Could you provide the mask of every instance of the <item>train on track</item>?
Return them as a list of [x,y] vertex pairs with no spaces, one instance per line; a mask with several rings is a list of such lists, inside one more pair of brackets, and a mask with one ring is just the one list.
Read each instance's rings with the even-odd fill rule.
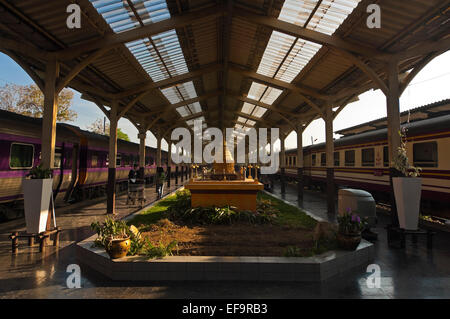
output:
[[[53,185],[55,204],[59,204],[93,198],[105,194],[108,175],[108,160],[109,136],[88,132],[70,124],[58,123],[57,127],[53,177]],[[40,163],[41,149],[41,131],[42,119],[29,117],[6,111],[0,109],[0,220],[11,219],[7,216],[15,215],[23,204],[22,181],[31,168]],[[139,144],[134,143],[119,139],[117,145],[118,152],[117,159],[116,182],[119,190],[126,189],[127,185],[128,174],[134,163],[139,163]],[[146,154],[145,177],[150,183],[156,172],[156,149],[146,146]],[[161,151],[163,169],[167,169],[167,151]]]
[[[422,168],[421,176],[422,180],[422,210],[434,215],[450,219],[450,144],[450,100],[444,100],[401,113],[402,126],[407,128],[407,153],[411,164]],[[338,188],[350,187],[369,191],[379,201],[387,201],[390,193],[387,130],[387,119],[384,118],[335,132],[344,136],[335,140],[334,165],[334,181]],[[326,189],[326,164],[325,143],[307,146],[303,148],[304,162],[304,183],[306,187]],[[285,172],[287,180],[294,182],[297,177],[297,149],[286,150],[286,167]]]

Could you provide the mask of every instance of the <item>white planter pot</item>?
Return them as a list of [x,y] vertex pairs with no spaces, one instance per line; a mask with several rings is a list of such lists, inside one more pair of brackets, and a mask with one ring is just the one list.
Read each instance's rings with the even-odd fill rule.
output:
[[421,178],[413,177],[393,177],[393,185],[398,216],[399,224],[400,228],[407,230],[417,230],[418,228],[421,194]]
[[22,184],[24,197],[25,216],[27,233],[39,233],[46,230],[47,218],[48,218],[50,201],[52,194],[52,186],[53,182],[52,177],[48,179],[24,179]]

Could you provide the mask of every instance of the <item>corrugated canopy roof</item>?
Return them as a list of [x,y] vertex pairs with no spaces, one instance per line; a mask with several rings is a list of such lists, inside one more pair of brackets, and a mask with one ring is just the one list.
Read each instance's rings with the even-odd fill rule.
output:
[[83,12],[81,29],[68,29],[66,25],[67,14],[63,14],[71,1],[18,0],[14,1],[0,0],[0,49],[17,61],[39,83],[44,77],[46,58],[55,57],[60,62],[62,83],[81,92],[85,98],[108,107],[113,99],[119,100],[119,112],[138,126],[167,135],[175,126],[192,127],[194,121],[200,119],[205,122],[204,126],[231,127],[247,130],[251,127],[279,127],[287,135],[299,122],[306,125],[319,116],[322,110],[331,105],[338,111],[360,94],[379,85],[361,67],[355,66],[355,58],[375,73],[384,82],[386,78],[385,65],[394,53],[400,61],[399,71],[404,72],[424,65],[431,59],[449,48],[449,1],[440,0],[378,1],[382,11],[382,29],[369,29],[366,24],[368,0],[285,0],[263,1],[241,0],[219,2],[202,0],[77,0]]

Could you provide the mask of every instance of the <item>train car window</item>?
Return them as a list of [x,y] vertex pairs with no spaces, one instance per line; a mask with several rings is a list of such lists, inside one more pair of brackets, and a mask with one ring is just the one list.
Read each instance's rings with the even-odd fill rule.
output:
[[311,165],[314,166],[316,165],[316,154],[312,154],[311,161]]
[[296,160],[298,158],[294,157],[293,158],[293,166],[296,166],[297,165]]
[[374,148],[368,148],[366,149],[362,149],[362,166],[374,166],[375,160],[375,153]]
[[123,155],[122,158],[122,165],[125,166],[129,166],[130,164],[130,156],[128,155]]
[[54,168],[61,168],[62,153],[62,149],[58,147],[55,148],[54,161]]
[[420,167],[438,167],[438,157],[437,142],[426,142],[422,143],[417,143],[413,144],[413,165]]
[[122,156],[119,154],[117,154],[116,161],[116,166],[121,166],[122,164]]
[[34,156],[34,145],[17,143],[12,143],[10,150],[10,168],[19,169],[31,168],[33,166]]
[[389,165],[389,151],[388,146],[384,146],[383,149],[383,165],[384,167],[388,167]]
[[355,150],[347,150],[349,151],[345,151],[345,166],[355,166]]
[[340,166],[340,152],[334,152],[334,166]]
[[326,166],[326,153],[322,153],[321,156],[321,166]]
[[98,156],[96,155],[92,155],[91,160],[91,167],[93,167],[93,168],[98,166]]

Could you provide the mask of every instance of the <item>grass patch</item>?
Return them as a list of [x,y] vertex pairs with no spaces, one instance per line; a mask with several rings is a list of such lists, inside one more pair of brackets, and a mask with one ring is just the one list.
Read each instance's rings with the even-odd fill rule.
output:
[[275,223],[285,226],[300,227],[311,230],[317,225],[317,221],[299,208],[288,204],[278,199],[263,192],[259,192],[257,196],[258,200],[269,200],[273,203],[275,208],[279,210],[280,213],[277,216]]
[[197,219],[181,218],[184,216],[199,217],[190,210],[190,194],[186,192],[179,192],[161,200],[156,204],[128,221],[128,225],[135,225],[147,242],[156,243],[152,245],[147,245],[146,252],[154,257],[170,254],[176,245],[177,254],[189,256],[313,256],[333,248],[330,243],[314,239],[315,228],[318,222],[299,208],[288,204],[264,192],[259,192],[257,196],[258,204],[258,211],[255,215],[272,216],[263,222],[248,221],[244,218],[236,218],[253,214],[249,212],[232,212],[238,217],[234,218],[226,218],[224,223],[209,219],[228,214],[220,214],[224,208],[197,208],[206,212]]
[[[316,226],[317,221],[308,215],[303,211],[297,207],[288,204],[278,199],[263,192],[259,192],[257,198],[259,201],[264,200],[268,200],[272,202],[274,208],[278,210],[277,216],[273,223],[282,226],[299,227],[311,230]],[[142,231],[147,231],[150,225],[157,223],[158,221],[168,217],[167,213],[170,207],[176,205],[177,201],[177,194],[174,194],[163,199],[149,209],[134,217],[134,218],[127,222],[128,225],[135,225]]]
[[161,200],[155,205],[151,207],[145,211],[136,216],[127,222],[128,225],[134,225],[138,227],[140,231],[144,231],[148,230],[149,226],[156,223],[160,220],[166,218],[166,214],[168,209],[176,203],[177,199],[177,195],[173,194]]

